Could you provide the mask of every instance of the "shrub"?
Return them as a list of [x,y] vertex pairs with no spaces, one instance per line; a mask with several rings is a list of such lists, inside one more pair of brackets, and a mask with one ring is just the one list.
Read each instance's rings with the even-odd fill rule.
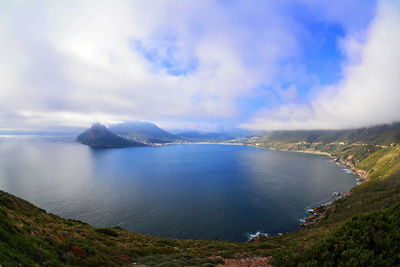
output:
[[117,237],[118,235],[118,233],[110,228],[99,228],[95,230],[97,231],[96,232],[106,235],[114,237]]

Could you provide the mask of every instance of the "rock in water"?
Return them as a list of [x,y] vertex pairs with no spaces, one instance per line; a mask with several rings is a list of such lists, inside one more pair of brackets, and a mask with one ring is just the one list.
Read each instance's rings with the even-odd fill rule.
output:
[[136,142],[128,140],[113,133],[108,130],[107,127],[99,123],[94,123],[92,127],[81,134],[77,137],[76,141],[82,144],[88,145],[92,147],[114,148],[127,147],[142,146],[146,146],[142,143]]

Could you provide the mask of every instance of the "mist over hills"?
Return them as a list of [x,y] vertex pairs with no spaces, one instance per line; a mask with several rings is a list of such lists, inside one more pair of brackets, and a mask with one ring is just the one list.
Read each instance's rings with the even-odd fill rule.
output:
[[150,145],[172,143],[199,142],[217,142],[228,141],[240,137],[244,137],[251,133],[249,130],[234,129],[229,132],[202,133],[198,131],[190,131],[173,134],[160,128],[156,124],[149,122],[133,121],[135,122],[130,122],[115,124],[107,127],[99,123],[94,124],[90,129],[78,136],[77,141],[83,144],[98,147],[118,147],[133,146]]
[[134,122],[130,122],[115,124],[110,126],[109,129],[112,132],[127,139],[132,140],[139,142],[150,143],[166,143],[176,141],[182,139],[178,136],[170,133],[158,127],[155,123],[136,121]]
[[175,134],[178,136],[186,140],[197,141],[201,142],[202,141],[225,141],[234,139],[238,138],[247,137],[251,135],[253,131],[245,129],[237,129],[232,129],[226,130],[219,132],[206,132],[206,133],[198,131],[193,130],[191,131],[185,131],[177,133]]
[[307,130],[265,131],[251,132],[250,130],[234,129],[229,131],[219,132],[203,133],[199,131],[189,131],[179,132],[174,134],[162,129],[155,124],[150,122],[126,122],[112,125],[108,128],[98,123],[94,124],[91,128],[77,137],[78,142],[94,146],[111,147],[136,146],[145,145],[173,143],[198,142],[229,142],[251,144],[255,143],[272,144],[282,143],[289,144],[301,143],[304,144],[322,144],[337,143],[350,144],[354,143],[387,146],[395,143],[400,143],[400,122],[356,129],[338,130]]
[[109,126],[110,131],[122,137],[139,142],[150,143],[160,143],[183,142],[212,142],[225,141],[241,137],[248,137],[252,132],[251,130],[241,129],[234,129],[218,132],[208,132],[206,133],[194,130],[190,130],[173,133],[171,133],[159,127],[155,124],[150,122],[134,121],[132,122],[128,122],[116,124]]
[[187,132],[183,132],[176,134],[176,135],[185,140],[198,141],[205,141],[210,140],[219,141],[223,141],[233,139],[233,137],[227,134],[223,133],[202,133],[198,131],[185,131]]
[[266,142],[277,142],[294,143],[298,142],[315,143],[330,143],[334,142],[353,143],[359,142],[374,145],[389,145],[392,143],[400,143],[400,121],[392,124],[386,124],[355,129],[339,130],[316,130],[278,131],[264,132],[253,135],[256,136],[261,137],[261,141]]

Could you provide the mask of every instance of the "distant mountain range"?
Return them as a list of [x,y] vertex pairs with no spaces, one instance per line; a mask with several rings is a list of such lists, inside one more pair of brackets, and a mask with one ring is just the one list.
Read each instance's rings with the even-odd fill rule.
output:
[[76,138],[77,142],[93,147],[114,148],[123,147],[144,146],[144,144],[142,143],[131,141],[117,135],[109,131],[106,126],[99,123],[94,123],[92,127],[81,134]]
[[109,126],[109,130],[112,132],[130,140],[146,143],[160,143],[183,142],[222,141],[230,140],[239,137],[247,136],[251,134],[251,131],[242,129],[234,129],[230,131],[223,132],[203,133],[196,131],[186,131],[173,134],[162,129],[150,122],[127,122]]
[[177,136],[184,140],[193,141],[224,141],[229,140],[235,138],[225,133],[203,133],[196,131],[188,131],[186,132],[177,133],[176,136]]
[[110,131],[120,136],[133,141],[144,143],[167,143],[177,141],[182,139],[178,136],[170,133],[160,128],[156,125],[152,123],[148,122],[128,122],[112,125],[109,128]]
[[150,122],[128,122],[112,125],[108,128],[98,123],[94,124],[90,129],[78,136],[77,141],[81,143],[99,147],[114,147],[139,146],[178,142],[221,142],[230,141],[236,139],[243,143],[250,143],[254,142],[267,144],[270,143],[299,143],[312,144],[343,143],[347,144],[356,143],[366,143],[372,145],[389,145],[392,143],[400,143],[400,123],[396,123],[356,129],[340,130],[309,130],[287,131],[263,131],[252,133],[248,131],[240,129],[222,132],[208,133],[204,133],[197,131],[188,131],[173,134],[162,129]]
[[160,144],[178,142],[218,142],[231,140],[236,138],[250,135],[251,131],[240,129],[235,129],[226,132],[204,133],[196,131],[190,131],[173,134],[162,129],[150,122],[127,122],[125,123],[115,124],[107,128],[107,127],[98,123],[94,124],[90,129],[78,136],[77,141],[81,143],[96,147],[114,147],[137,146]]
[[244,129],[236,128],[228,130],[227,130],[220,132],[214,132],[204,133],[197,131],[188,131],[177,133],[175,134],[184,140],[186,140],[196,142],[213,142],[211,141],[217,142],[226,141],[238,138],[249,137],[252,133],[252,131]]

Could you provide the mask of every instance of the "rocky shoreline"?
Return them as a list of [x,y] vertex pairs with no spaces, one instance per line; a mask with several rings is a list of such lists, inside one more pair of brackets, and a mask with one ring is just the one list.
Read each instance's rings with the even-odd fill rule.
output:
[[351,162],[341,157],[340,158],[336,157],[331,154],[327,152],[310,150],[304,150],[282,149],[278,149],[274,147],[262,146],[261,146],[257,144],[253,145],[250,145],[260,148],[265,148],[273,150],[280,151],[294,152],[311,154],[327,156],[328,157],[339,165],[346,168],[347,169],[352,173],[358,176],[359,177],[357,180],[360,184],[364,182],[368,181],[368,176],[366,171],[356,168],[354,164]]
[[[272,150],[305,153],[312,154],[321,155],[329,157],[332,161],[348,170],[353,174],[358,176],[357,181],[357,185],[368,181],[368,176],[366,171],[356,168],[353,163],[340,157],[336,157],[329,153],[320,151],[304,150],[277,149],[273,147],[264,147]],[[328,210],[334,207],[334,202],[339,199],[349,196],[351,193],[351,191],[347,192],[333,192],[332,194],[333,200],[329,202],[316,207],[311,207],[308,211],[309,215],[299,221],[302,227],[308,227],[318,222],[324,218]],[[263,234],[253,238],[248,242],[259,241],[269,238],[271,236],[268,234]],[[255,147],[262,147],[256,144]]]
[[[305,217],[302,221],[300,225],[303,227],[307,227],[316,223],[325,218],[327,211],[333,208],[335,201],[341,198],[348,197],[351,193],[351,191],[341,193],[343,192],[333,192],[332,195],[335,199],[332,201],[321,205],[316,207],[312,207],[309,211],[309,216]],[[368,181],[367,172],[363,170],[357,169],[353,163],[343,159],[344,158],[339,158],[335,157],[328,153],[323,153],[339,165],[344,167],[348,169],[352,174],[358,175],[357,181],[357,185]],[[297,152],[303,152],[302,150]]]
[[366,171],[356,168],[354,164],[353,163],[343,159],[344,158],[337,158],[330,155],[328,156],[331,158],[340,165],[345,167],[351,171],[351,173],[352,173],[359,176],[358,181],[360,183],[362,183],[368,181],[368,176]]

